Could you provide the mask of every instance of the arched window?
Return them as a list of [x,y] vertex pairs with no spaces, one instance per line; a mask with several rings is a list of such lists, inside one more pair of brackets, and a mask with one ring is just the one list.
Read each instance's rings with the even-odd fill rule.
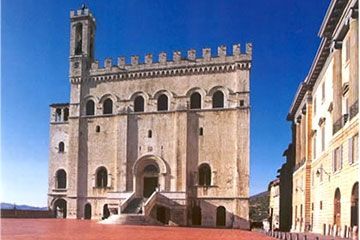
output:
[[144,112],[144,98],[141,96],[137,96],[134,101],[134,111],[137,112]]
[[190,109],[201,109],[201,95],[199,93],[195,92],[190,96]]
[[103,114],[112,114],[113,112],[113,103],[111,99],[109,98],[105,100],[103,104]]
[[76,25],[75,34],[75,55],[79,55],[82,54],[82,23],[81,25],[80,23]]
[[358,226],[359,214],[359,185],[357,181],[353,186],[352,190],[351,199],[351,227]]
[[69,113],[69,108],[64,108],[64,121],[68,121]]
[[338,225],[336,226],[341,226],[341,194],[339,188],[337,188],[335,192],[334,199],[334,224]]
[[93,100],[88,100],[86,103],[86,115],[91,116],[89,115],[94,115],[95,111],[95,105]]
[[211,184],[211,169],[209,165],[204,163],[200,165],[198,170],[199,172],[198,185],[203,186],[210,186]]
[[107,186],[108,179],[108,175],[107,171],[105,167],[101,167],[97,170],[96,175],[96,187],[101,188],[106,188]]
[[66,187],[66,183],[67,179],[65,170],[61,169],[56,172],[56,188],[61,189],[65,189]]
[[61,153],[65,151],[65,146],[64,142],[60,142],[58,145],[58,151]]
[[168,99],[167,95],[163,94],[159,96],[157,100],[157,105],[158,111],[167,111],[168,109]]
[[224,106],[224,95],[222,91],[217,91],[213,94],[212,99],[213,108],[223,108]]
[[216,217],[216,225],[219,226],[225,226],[226,224],[226,211],[225,207],[221,206],[219,206],[218,208],[217,206]]

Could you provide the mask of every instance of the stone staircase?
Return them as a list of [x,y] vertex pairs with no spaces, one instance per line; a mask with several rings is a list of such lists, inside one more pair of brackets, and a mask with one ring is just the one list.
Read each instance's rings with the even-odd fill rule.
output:
[[137,214],[142,213],[142,207],[146,200],[145,198],[135,198],[131,200],[128,205],[122,212],[124,214]]
[[151,217],[140,214],[122,214],[118,215],[112,215],[108,218],[99,222],[99,223],[104,224],[114,224],[133,225],[163,225],[162,223]]
[[147,199],[145,198],[133,198],[129,203],[127,207],[122,211],[120,215],[115,214],[110,216],[106,219],[103,220],[98,223],[103,224],[114,224],[135,225],[163,225],[162,223],[153,218],[149,216],[145,216],[142,211],[144,203],[145,203]]

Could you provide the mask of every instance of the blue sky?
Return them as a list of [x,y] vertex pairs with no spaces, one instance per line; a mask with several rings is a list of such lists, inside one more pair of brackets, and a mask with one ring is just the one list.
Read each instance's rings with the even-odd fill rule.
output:
[[[180,50],[184,55],[188,49],[193,48],[200,52],[203,47],[210,47],[215,54],[218,45],[226,44],[230,50],[232,44],[239,43],[244,47],[246,42],[253,42],[253,67],[251,75],[251,173],[250,193],[254,194],[266,190],[268,182],[276,176],[276,171],[284,161],[282,154],[290,140],[290,128],[285,119],[297,87],[307,74],[319,43],[317,33],[330,1],[295,0],[220,1],[210,0],[204,1],[186,0],[170,1],[164,0],[142,1],[138,0],[126,1],[99,1],[91,0],[86,2],[96,18],[97,24],[95,48],[95,57],[102,62],[105,57],[111,57],[116,61],[117,56],[123,55],[129,57],[137,53],[142,58],[147,53],[152,53],[156,56],[161,50],[171,54],[173,50]],[[49,103],[69,102],[68,58],[69,50],[69,11],[80,7],[84,1],[2,0],[2,46],[1,133],[1,201],[21,204],[25,203],[45,207],[47,196],[47,180],[49,129]]]

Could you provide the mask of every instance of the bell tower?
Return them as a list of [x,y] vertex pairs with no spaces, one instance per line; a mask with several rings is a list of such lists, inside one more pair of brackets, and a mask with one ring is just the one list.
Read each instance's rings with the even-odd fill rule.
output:
[[95,31],[96,27],[95,23],[95,19],[92,14],[87,7],[83,4],[79,10],[70,12],[71,29],[70,36],[70,77],[79,77],[83,76],[86,71],[90,68],[91,64],[94,60],[94,51]]

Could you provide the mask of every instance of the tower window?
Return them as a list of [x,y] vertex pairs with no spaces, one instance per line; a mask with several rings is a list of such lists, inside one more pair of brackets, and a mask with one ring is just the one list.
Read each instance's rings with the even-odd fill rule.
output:
[[58,150],[61,154],[62,153],[65,151],[65,146],[64,142],[60,142],[58,145]]
[[101,188],[106,188],[107,186],[108,179],[108,175],[107,171],[105,167],[100,167],[96,172],[96,187]]
[[103,114],[112,114],[113,112],[113,101],[109,98],[105,100],[103,104]]
[[55,112],[55,121],[58,122],[62,121],[62,113],[61,108],[57,108]]
[[75,34],[75,55],[79,55],[82,54],[82,23],[81,25],[80,23],[76,25]]
[[243,107],[244,105],[244,100],[240,100],[240,107]]
[[213,95],[212,100],[213,108],[223,108],[224,106],[224,95],[222,91],[216,91]]
[[164,111],[168,110],[168,97],[164,94],[163,94],[159,96],[157,101],[157,105],[158,111]]
[[96,127],[96,132],[99,133],[100,131],[100,126],[98,124]]
[[201,109],[201,95],[198,93],[197,92],[193,93],[190,97],[190,109]]
[[144,112],[144,98],[141,96],[137,96],[134,101],[134,111],[137,112]]
[[66,187],[66,174],[65,170],[61,169],[56,172],[56,188],[61,189],[65,189]]
[[91,116],[89,115],[94,115],[95,111],[95,105],[93,100],[88,100],[86,104],[86,115]]
[[152,138],[152,130],[149,130],[148,133],[148,138]]
[[64,121],[68,121],[69,113],[69,108],[64,108]]
[[199,166],[199,175],[198,184],[201,186],[210,186],[211,184],[211,169],[209,165],[205,163]]

